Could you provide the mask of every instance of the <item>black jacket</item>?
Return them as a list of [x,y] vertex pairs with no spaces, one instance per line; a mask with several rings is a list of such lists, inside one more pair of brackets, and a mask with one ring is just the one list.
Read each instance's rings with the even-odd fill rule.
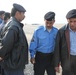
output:
[[7,69],[13,70],[18,69],[24,69],[25,68],[25,64],[29,63],[28,62],[28,45],[26,37],[22,28],[23,28],[23,24],[19,22],[13,17],[14,18],[10,18],[12,19],[5,25],[3,32],[3,34],[5,34],[2,39],[2,47],[0,49],[0,57],[4,58],[3,59],[1,63],[4,68]]
[[69,28],[68,24],[64,26],[60,29],[59,30],[56,38],[56,42],[54,54],[54,59],[55,67],[57,67],[59,63],[60,62],[61,62],[61,66],[64,67],[64,65],[68,63],[70,58],[70,42],[69,37],[70,39],[69,32]]

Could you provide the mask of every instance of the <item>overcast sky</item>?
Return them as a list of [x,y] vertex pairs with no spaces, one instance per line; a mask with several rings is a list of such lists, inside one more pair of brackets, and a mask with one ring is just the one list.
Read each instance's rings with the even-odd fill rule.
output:
[[41,25],[44,21],[44,16],[47,12],[52,11],[56,13],[56,23],[66,23],[67,21],[65,17],[68,11],[72,9],[76,9],[76,0],[0,0],[0,10],[4,10],[10,12],[12,7],[13,2],[14,3],[17,3],[23,5],[25,8],[27,12],[25,14],[26,17],[24,21],[23,22],[31,24],[29,23],[41,23]]

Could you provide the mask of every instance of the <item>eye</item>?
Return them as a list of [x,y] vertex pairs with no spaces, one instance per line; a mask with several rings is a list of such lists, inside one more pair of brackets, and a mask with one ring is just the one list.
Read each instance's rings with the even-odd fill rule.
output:
[[52,24],[52,23],[53,22],[49,23]]
[[76,21],[73,22],[76,23]]
[[70,21],[68,22],[72,23],[72,21]]

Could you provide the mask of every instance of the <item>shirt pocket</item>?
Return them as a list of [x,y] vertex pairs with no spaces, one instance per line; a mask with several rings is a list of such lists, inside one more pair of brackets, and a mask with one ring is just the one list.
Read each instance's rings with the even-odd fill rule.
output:
[[39,37],[39,44],[45,44],[47,41],[47,37],[45,36],[41,37]]

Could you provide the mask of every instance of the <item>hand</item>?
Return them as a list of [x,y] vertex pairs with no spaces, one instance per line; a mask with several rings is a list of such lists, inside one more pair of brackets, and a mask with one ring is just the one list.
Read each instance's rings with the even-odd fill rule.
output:
[[55,67],[56,72],[60,73],[60,68],[59,67]]
[[33,65],[35,62],[35,58],[31,58],[30,61]]

